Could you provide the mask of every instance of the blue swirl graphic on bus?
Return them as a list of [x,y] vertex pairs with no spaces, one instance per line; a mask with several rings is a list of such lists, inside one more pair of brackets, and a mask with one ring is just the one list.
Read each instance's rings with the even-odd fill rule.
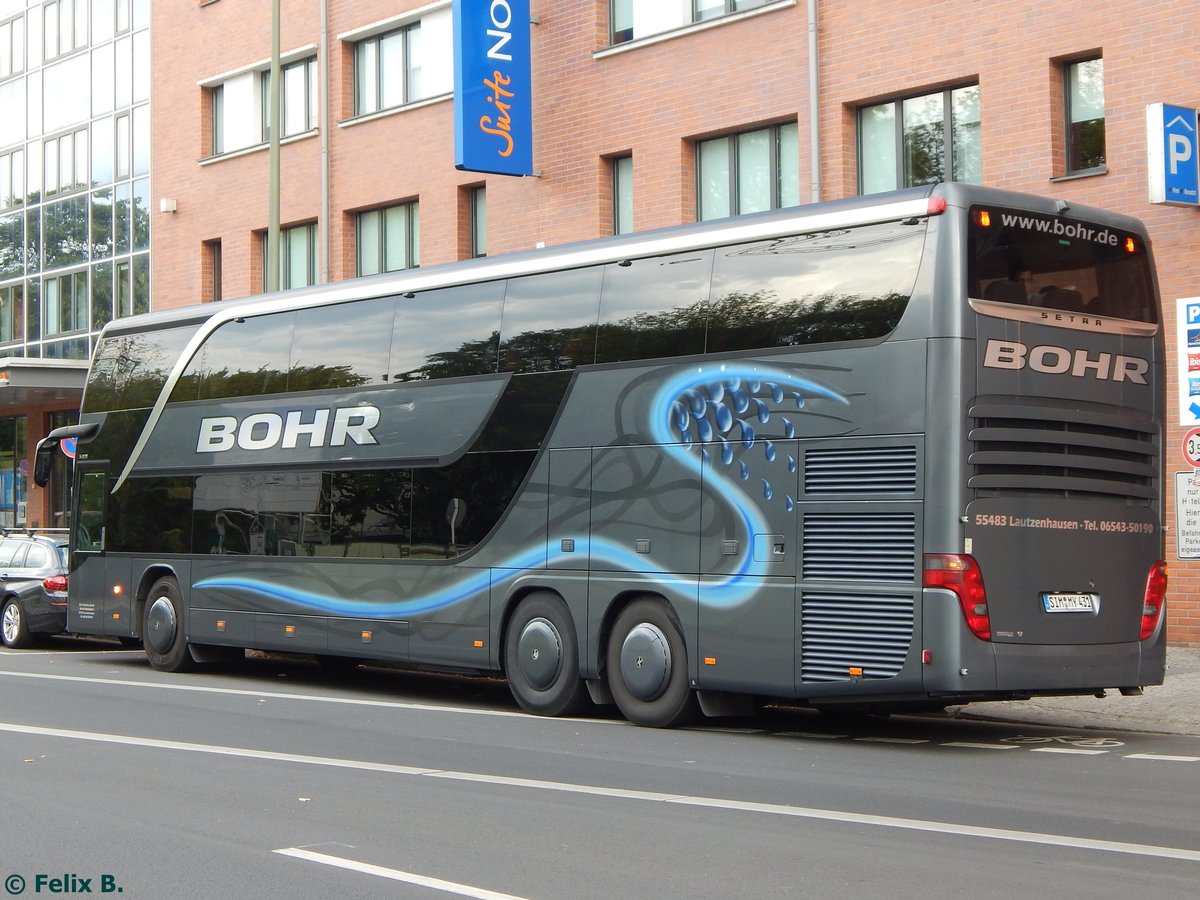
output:
[[[782,502],[789,513],[795,510],[795,498],[786,490],[777,490],[775,470],[795,476],[798,460],[776,447],[779,436],[790,440],[797,434],[793,419],[808,412],[809,402],[818,398],[848,405],[846,395],[799,374],[752,363],[724,363],[676,371],[658,387],[649,405],[648,436],[696,479],[714,487],[707,493],[729,506],[741,532],[740,546],[744,548],[730,572],[705,581],[704,603],[730,608],[750,599],[757,586],[748,576],[764,573],[752,554],[753,537],[770,531],[759,504]],[[460,566],[452,583],[404,600],[380,602],[350,598],[290,587],[262,579],[219,575],[195,582],[195,588],[231,590],[277,601],[285,601],[313,611],[352,617],[414,616],[446,608],[479,596],[532,570],[579,557],[540,544],[493,565],[472,570]],[[594,537],[587,543],[591,566],[620,571],[644,571],[646,558],[603,538]],[[767,469],[755,480],[751,470]],[[658,587],[672,592],[670,583]]]

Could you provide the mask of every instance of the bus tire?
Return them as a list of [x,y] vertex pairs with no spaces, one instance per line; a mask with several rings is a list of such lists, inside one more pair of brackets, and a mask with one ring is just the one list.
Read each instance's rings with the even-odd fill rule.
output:
[[644,597],[634,601],[619,613],[614,623],[606,653],[606,668],[610,690],[620,711],[631,723],[652,727],[675,727],[695,719],[699,709],[696,695],[689,685],[687,653],[682,631],[670,605],[658,598]]
[[564,602],[555,593],[537,592],[521,600],[506,627],[504,654],[505,672],[511,692],[521,707],[531,713],[544,716],[572,715],[582,710],[588,701],[588,692],[579,670],[579,655],[573,620]]
[[148,595],[143,612],[142,639],[146,655],[152,667],[160,671],[179,672],[192,668],[194,664],[185,635],[184,622],[184,607],[181,591],[177,582],[173,577],[164,577],[155,582]]
[[25,648],[33,645],[33,637],[21,604],[15,597],[5,599],[0,617],[0,634],[4,645],[16,649]]

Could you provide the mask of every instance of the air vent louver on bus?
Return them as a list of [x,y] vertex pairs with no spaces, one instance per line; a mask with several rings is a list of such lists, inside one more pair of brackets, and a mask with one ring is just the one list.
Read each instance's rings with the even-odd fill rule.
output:
[[914,621],[914,601],[912,595],[867,595],[827,592],[802,592],[801,649],[801,681],[806,682],[850,681],[852,669],[861,669],[864,680],[894,677],[902,667],[912,641]]
[[805,453],[804,474],[804,492],[809,495],[844,494],[914,493],[917,486],[916,447],[900,447],[869,448],[842,448],[827,450],[810,449]]
[[912,513],[834,513],[806,513],[803,518],[802,557],[803,578],[807,580],[826,579],[912,583],[915,579],[916,516]]
[[1019,405],[1008,398],[978,398],[968,410],[975,423],[968,436],[975,445],[967,460],[975,468],[967,481],[970,488],[997,494],[1072,496],[1089,494],[1122,497],[1146,505],[1157,501],[1159,490],[1157,482],[1160,451],[1157,426],[1149,416],[1126,409],[1117,410],[1093,404],[1070,404],[1039,398],[1036,405]]

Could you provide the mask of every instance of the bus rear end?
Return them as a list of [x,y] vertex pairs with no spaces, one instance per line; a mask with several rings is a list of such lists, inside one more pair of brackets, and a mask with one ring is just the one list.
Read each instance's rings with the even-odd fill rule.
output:
[[1093,692],[1113,688],[1128,692],[1162,682],[1165,665],[1165,570],[1162,529],[1162,429],[1164,349],[1156,287],[1145,233],[1136,221],[1092,211],[1074,213],[1063,204],[991,205],[974,200],[965,208],[968,316],[963,335],[974,338],[974,391],[964,395],[963,552],[925,557],[925,587],[950,591],[958,605],[961,657],[953,667],[933,667],[926,678],[931,692],[982,690],[1008,696]]

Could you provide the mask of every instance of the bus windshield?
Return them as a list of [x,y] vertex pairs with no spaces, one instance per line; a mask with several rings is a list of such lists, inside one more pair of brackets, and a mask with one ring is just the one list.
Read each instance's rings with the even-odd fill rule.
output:
[[991,304],[1044,308],[1096,317],[1158,323],[1148,256],[1142,238],[1131,233],[1055,216],[978,205],[970,208],[969,297],[984,301],[979,311],[1005,315]]

